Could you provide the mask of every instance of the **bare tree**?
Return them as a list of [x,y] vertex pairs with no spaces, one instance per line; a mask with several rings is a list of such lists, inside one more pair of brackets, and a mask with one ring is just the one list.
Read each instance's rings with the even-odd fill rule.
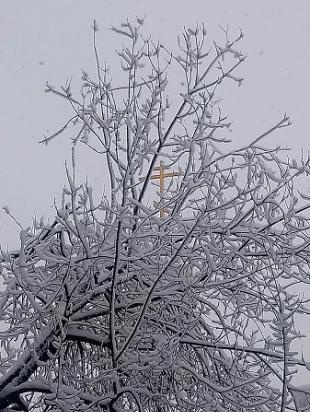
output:
[[[295,326],[295,316],[309,314],[307,303],[297,286],[309,284],[309,198],[298,190],[297,179],[310,173],[309,158],[298,163],[281,155],[280,148],[265,148],[262,139],[291,123],[286,115],[267,131],[243,147],[227,150],[230,123],[219,108],[217,100],[219,87],[226,81],[243,82],[235,73],[246,57],[237,49],[242,33],[232,40],[225,29],[223,44],[206,45],[206,27],[187,28],[179,40],[179,53],[175,54],[141,34],[142,21],[138,19],[135,27],[128,22],[113,30],[129,43],[119,53],[122,69],[127,79],[123,86],[113,86],[108,69],[100,63],[96,43],[96,27],[94,23],[94,46],[97,76],[93,78],[84,71],[81,97],[74,97],[69,84],[59,90],[47,85],[47,91],[67,100],[74,114],[57,133],[43,140],[47,143],[68,128],[74,133],[72,168],[67,167],[68,183],[53,226],[35,222],[32,228],[21,232],[21,250],[15,255],[3,252],[2,274],[5,286],[1,292],[1,350],[0,403],[2,410],[41,411],[283,411],[296,410],[292,378],[297,369],[309,366],[294,350],[294,341],[301,337]],[[109,185],[100,202],[95,203],[90,186],[77,184],[75,173],[75,147],[81,142],[104,158],[103,172]],[[167,78],[180,68],[184,78],[181,93],[168,101]],[[178,175],[178,186],[174,181],[171,175]]]

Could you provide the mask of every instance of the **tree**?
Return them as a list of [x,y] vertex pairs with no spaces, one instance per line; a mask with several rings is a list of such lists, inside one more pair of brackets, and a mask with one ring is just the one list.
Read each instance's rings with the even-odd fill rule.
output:
[[[81,97],[74,97],[69,83],[59,90],[48,85],[46,91],[66,99],[74,114],[59,131],[42,142],[48,143],[66,129],[74,132],[72,169],[66,166],[68,182],[53,225],[35,222],[32,228],[21,231],[20,251],[15,254],[3,252],[2,273],[5,286],[1,292],[1,354],[0,403],[2,410],[43,411],[277,411],[296,410],[292,378],[297,369],[309,365],[294,350],[294,341],[301,337],[295,326],[295,317],[309,313],[306,300],[298,291],[298,285],[309,284],[309,198],[298,189],[298,181],[310,173],[308,157],[297,162],[281,155],[281,148],[264,147],[262,139],[291,123],[286,115],[271,128],[244,147],[227,149],[230,123],[222,113],[216,100],[221,85],[228,79],[241,84],[242,80],[235,73],[245,58],[237,49],[242,33],[230,41],[228,30],[224,30],[224,44],[207,48],[205,27],[187,28],[179,40],[179,55],[141,35],[142,19],[134,26],[128,22],[112,29],[130,43],[119,52],[122,70],[127,79],[123,86],[113,86],[108,69],[100,63],[96,40],[97,27],[94,23],[95,79],[83,71]],[[76,182],[75,150],[80,141],[105,159],[104,170],[109,186],[99,202],[95,202],[90,186]],[[181,94],[168,101],[168,74],[179,67],[185,76]],[[179,185],[167,178],[163,187],[163,172],[178,173]],[[161,174],[158,194],[154,193],[154,173]]]

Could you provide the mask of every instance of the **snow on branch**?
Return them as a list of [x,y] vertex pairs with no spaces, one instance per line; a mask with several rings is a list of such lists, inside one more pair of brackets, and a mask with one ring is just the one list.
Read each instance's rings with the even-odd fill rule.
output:
[[[58,89],[47,84],[47,92],[68,101],[73,115],[58,131],[40,142],[51,144],[56,137],[69,132],[74,146],[81,143],[103,158],[102,174],[106,189],[98,203],[90,186],[77,183],[74,153],[73,172],[66,166],[68,180],[53,223],[34,222],[33,227],[22,230],[20,251],[8,253],[2,251],[0,304],[1,312],[0,403],[2,410],[43,411],[167,411],[171,412],[202,411],[276,411],[297,410],[297,391],[291,378],[302,368],[309,371],[309,362],[297,353],[295,342],[303,338],[296,325],[296,318],[310,314],[308,298],[310,237],[310,197],[306,189],[310,171],[309,158],[304,157],[299,161],[283,156],[281,150],[266,139],[291,123],[288,115],[275,122],[263,134],[253,130],[253,139],[243,146],[229,145],[231,121],[219,108],[218,93],[227,81],[242,84],[241,68],[246,56],[238,49],[243,33],[233,38],[225,28],[223,41],[210,44],[204,24],[185,29],[179,39],[177,54],[142,34],[143,19],[137,17],[137,23],[126,22],[111,29],[124,42],[118,53],[123,81],[115,85],[107,67],[101,63],[97,46],[98,26],[94,21],[95,76],[83,72],[80,96],[74,96],[70,83]],[[183,79],[179,91],[168,82],[179,77]],[[5,211],[15,220],[6,206]]]

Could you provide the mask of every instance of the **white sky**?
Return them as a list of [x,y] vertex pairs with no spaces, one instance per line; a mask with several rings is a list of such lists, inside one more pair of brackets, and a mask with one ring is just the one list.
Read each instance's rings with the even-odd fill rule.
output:
[[[0,206],[7,205],[24,226],[29,226],[34,214],[53,217],[53,199],[58,197],[65,180],[64,161],[70,159],[70,144],[62,137],[47,147],[37,144],[43,135],[55,131],[71,114],[65,102],[44,93],[45,82],[58,86],[73,76],[73,84],[79,87],[81,68],[92,70],[94,61],[91,25],[93,17],[97,19],[100,30],[98,37],[100,55],[103,61],[115,61],[114,49],[120,46],[117,36],[107,29],[112,25],[116,25],[128,18],[133,20],[136,15],[146,17],[144,30],[156,38],[172,47],[176,47],[176,35],[181,34],[183,26],[204,21],[210,33],[209,41],[222,39],[222,34],[217,25],[228,26],[234,31],[241,27],[246,36],[241,46],[249,58],[239,72],[245,79],[243,87],[239,89],[228,85],[222,107],[234,122],[234,142],[246,142],[280,119],[284,112],[289,113],[294,123],[292,127],[272,137],[272,142],[308,151],[307,120],[309,113],[310,77],[309,72],[310,4],[308,0],[291,1],[285,0],[260,1],[236,0],[217,1],[201,0],[139,0],[95,0],[89,1],[73,0],[46,2],[39,0],[0,0],[0,72],[1,84],[0,117],[1,130],[0,137],[1,156],[0,169]],[[18,230],[1,208],[0,215],[0,243],[11,248],[18,246]],[[91,178],[94,185],[101,180],[101,160],[84,155],[80,162],[81,170]]]
[[[237,145],[249,141],[279,120],[286,111],[291,117],[294,125],[269,138],[272,145],[279,144],[292,147],[297,157],[302,148],[307,152],[309,148],[308,129],[310,85],[309,65],[310,61],[310,0],[262,0],[258,1],[240,0],[126,0],[83,0],[50,1],[34,0],[0,0],[0,68],[1,88],[0,111],[0,207],[7,205],[22,225],[29,226],[33,215],[53,217],[53,198],[57,199],[65,182],[64,161],[71,159],[70,144],[60,137],[52,145],[46,146],[37,144],[43,135],[56,131],[71,113],[64,102],[44,92],[45,82],[58,86],[73,76],[73,84],[79,87],[81,69],[91,70],[94,66],[91,23],[95,17],[100,29],[98,34],[99,50],[102,61],[115,61],[114,49],[120,46],[118,37],[107,29],[112,25],[117,25],[126,19],[132,20],[137,16],[146,16],[144,31],[172,48],[177,47],[176,35],[181,34],[183,26],[193,26],[198,22],[204,21],[210,33],[209,41],[222,39],[222,34],[217,25],[230,27],[234,31],[241,27],[246,36],[240,47],[248,54],[248,59],[239,72],[245,80],[242,88],[227,86],[222,107],[234,122],[233,137]],[[18,230],[1,208],[0,213],[0,245],[15,249],[18,245]],[[102,160],[84,153],[80,160],[81,175],[88,175],[95,186],[102,181]]]

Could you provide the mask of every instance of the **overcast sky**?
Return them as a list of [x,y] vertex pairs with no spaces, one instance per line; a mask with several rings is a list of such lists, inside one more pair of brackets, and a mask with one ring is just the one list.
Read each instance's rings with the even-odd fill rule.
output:
[[[186,0],[115,0],[111,1],[101,0],[84,1],[74,0],[43,2],[39,0],[0,0],[0,68],[1,84],[0,117],[1,125],[0,206],[7,205],[24,226],[30,225],[32,215],[53,217],[53,198],[57,199],[65,180],[64,161],[70,158],[70,146],[60,136],[54,144],[47,147],[37,143],[44,135],[55,131],[71,113],[63,101],[44,93],[45,82],[58,86],[72,76],[74,85],[79,86],[81,69],[92,70],[94,62],[91,25],[93,18],[97,20],[100,30],[98,37],[100,55],[103,62],[115,61],[114,49],[120,45],[119,40],[108,28],[112,25],[116,25],[128,18],[132,20],[137,16],[146,16],[144,30],[172,48],[176,48],[176,37],[186,25],[192,26],[199,22],[204,21],[209,31],[209,40],[221,40],[222,34],[218,25],[231,27],[232,33],[241,27],[245,35],[241,48],[249,57],[239,72],[245,80],[241,88],[231,87],[227,89],[223,105],[226,112],[234,122],[233,137],[236,141],[246,142],[280,119],[285,111],[289,113],[294,123],[292,127],[272,137],[272,142],[294,147],[298,151],[302,147],[307,150],[309,146],[308,132],[310,77],[309,72],[310,50],[310,4],[308,0],[290,1],[285,0],[259,1],[237,0],[232,1]],[[1,208],[0,215],[0,243],[5,247],[16,247],[18,243],[18,230]],[[86,155],[80,159],[80,167],[95,185],[101,180],[100,160]]]
[[[111,1],[101,0],[82,1],[78,0],[47,1],[37,0],[0,0],[0,72],[1,84],[0,117],[1,130],[0,137],[0,207],[7,205],[24,227],[30,225],[33,214],[53,218],[54,198],[58,199],[65,180],[64,161],[70,159],[70,145],[60,137],[52,145],[46,146],[37,144],[44,135],[56,131],[69,116],[70,112],[64,102],[44,92],[45,82],[58,86],[71,77],[74,85],[79,86],[81,69],[91,70],[94,66],[91,24],[95,17],[100,29],[98,35],[99,51],[102,61],[115,61],[114,49],[120,45],[119,40],[108,28],[127,19],[134,20],[135,16],[146,16],[144,31],[172,48],[176,47],[176,35],[182,32],[182,28],[203,21],[209,29],[209,41],[222,39],[222,34],[217,25],[229,26],[234,33],[240,26],[245,35],[241,48],[249,57],[238,73],[245,79],[242,88],[228,86],[223,103],[224,110],[234,122],[232,135],[236,144],[248,142],[280,119],[286,111],[291,117],[294,124],[269,138],[269,145],[279,144],[292,147],[294,156],[298,156],[302,149],[309,151],[308,131],[310,84],[309,64],[310,60],[310,0],[266,0],[262,1],[236,0],[215,1],[203,0],[115,0]],[[87,175],[96,187],[102,180],[102,160],[83,153],[79,163],[82,177]],[[18,230],[1,208],[0,215],[0,243],[3,247],[18,248]]]

